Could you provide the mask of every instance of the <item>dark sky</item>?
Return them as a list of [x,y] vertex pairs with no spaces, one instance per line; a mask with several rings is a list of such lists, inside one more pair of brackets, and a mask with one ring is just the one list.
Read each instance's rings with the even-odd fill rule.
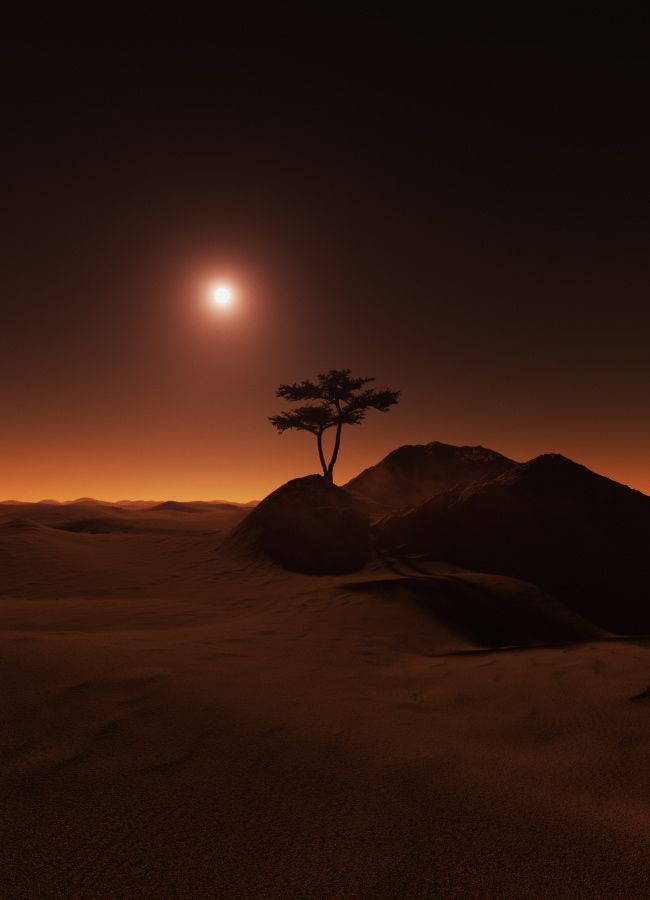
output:
[[[650,222],[650,65],[635,22],[600,20],[597,34],[549,27],[508,36],[475,22],[448,30],[408,16],[344,7],[309,16],[281,4],[263,17],[154,21],[27,18],[6,29],[3,78],[4,226],[2,281],[0,497],[74,496],[250,499],[318,466],[309,435],[275,435],[265,418],[282,407],[274,396],[275,385],[346,365],[404,393],[400,407],[345,434],[338,476],[341,482],[400,444],[436,440],[486,445],[521,460],[548,451],[562,452],[605,474],[650,492],[649,330]],[[215,279],[230,282],[238,293],[232,311],[218,315],[204,302],[206,289]]]

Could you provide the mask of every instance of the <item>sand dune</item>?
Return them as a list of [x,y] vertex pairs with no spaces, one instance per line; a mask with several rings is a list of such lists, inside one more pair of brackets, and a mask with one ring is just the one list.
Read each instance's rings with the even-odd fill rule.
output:
[[209,502],[205,501],[181,502],[170,500],[153,505],[151,511],[201,512],[218,509],[235,510],[241,509],[243,505],[226,502],[216,501]]
[[348,491],[326,482],[321,476],[314,475],[292,480],[274,491],[243,518],[240,524],[227,536],[222,549],[249,563],[263,557],[293,571],[315,574],[327,574],[357,571],[371,558],[371,536],[368,518]]
[[[7,898],[222,898],[647,897],[650,787],[648,783],[650,648],[644,643],[610,639],[529,584],[408,556],[369,563],[357,573],[317,577],[286,572],[261,558],[245,563],[217,547],[244,511],[132,511],[133,532],[93,534],[56,528],[71,512],[43,509],[39,521],[32,508],[3,510],[0,537],[2,632],[0,651],[0,746],[1,806],[0,883]],[[154,518],[160,531],[145,531]]]
[[606,629],[627,632],[650,632],[650,573],[646,562],[650,543],[650,497],[597,474],[558,454],[542,456],[512,468],[499,476],[441,492],[421,506],[404,515],[387,518],[376,527],[377,538],[390,546],[398,546],[441,557],[475,569],[527,579],[545,588],[575,610]]
[[363,503],[368,513],[375,516],[407,510],[423,503],[436,494],[453,488],[500,475],[516,465],[513,461],[492,450],[479,446],[467,446],[459,447],[435,441],[425,445],[405,445],[393,451],[377,464],[365,470],[346,484],[345,488]]

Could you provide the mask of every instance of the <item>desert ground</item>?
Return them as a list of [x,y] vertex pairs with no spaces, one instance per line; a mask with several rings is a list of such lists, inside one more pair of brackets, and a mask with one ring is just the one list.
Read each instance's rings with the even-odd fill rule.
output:
[[9,900],[64,898],[230,898],[637,897],[650,897],[650,644],[642,638],[619,638],[588,624],[526,583],[416,558],[376,559],[354,574],[323,576],[290,573],[262,558],[242,558],[220,545],[247,510],[213,504],[120,507],[84,503],[0,505],[1,684],[0,703],[0,896]]

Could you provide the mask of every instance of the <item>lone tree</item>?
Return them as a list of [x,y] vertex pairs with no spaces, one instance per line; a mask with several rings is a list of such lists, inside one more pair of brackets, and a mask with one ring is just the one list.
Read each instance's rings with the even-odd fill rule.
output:
[[[324,478],[331,483],[340,448],[342,427],[346,425],[356,425],[361,423],[369,409],[385,412],[398,402],[399,392],[387,389],[380,391],[365,386],[376,380],[371,377],[353,377],[349,368],[319,374],[316,383],[307,380],[297,383],[279,385],[276,396],[295,403],[310,402],[268,418],[280,434],[291,429],[310,432],[315,435]],[[334,444],[330,461],[326,462],[323,447],[323,433],[332,426],[336,428]]]

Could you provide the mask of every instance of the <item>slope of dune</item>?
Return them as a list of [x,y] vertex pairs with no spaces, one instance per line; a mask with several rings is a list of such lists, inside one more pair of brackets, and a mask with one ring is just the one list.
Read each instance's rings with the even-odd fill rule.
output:
[[83,517],[56,523],[52,527],[65,531],[76,532],[85,532],[93,534],[124,533],[135,533],[145,530],[151,530],[142,527],[141,523],[130,521],[126,517],[114,516],[96,516],[94,517]]
[[167,578],[171,584],[182,583],[195,563],[186,561],[188,556],[193,561],[201,550],[212,560],[216,543],[245,514],[245,510],[213,510],[200,514],[184,514],[180,522],[178,513],[147,513],[135,510],[124,511],[119,515],[107,515],[105,507],[90,510],[94,515],[89,519],[87,504],[71,509],[76,518],[70,520],[71,506],[43,507],[27,504],[3,508],[0,518],[0,597],[43,598],[71,596],[91,598],[131,591],[137,596],[151,585]]
[[226,503],[207,503],[181,504],[169,506],[161,505],[156,508],[136,506],[119,506],[102,503],[95,505],[89,502],[60,504],[5,504],[0,511],[0,524],[14,518],[25,518],[35,523],[65,530],[91,533],[181,531],[193,530],[202,531],[220,531],[235,524],[249,511],[245,508]]
[[215,550],[219,536],[195,529],[196,513],[145,513],[178,520],[175,533],[91,534],[62,531],[45,524],[17,525],[10,518],[0,530],[1,592],[0,691],[0,893],[15,900],[191,897],[195,900],[238,900],[243,897],[367,900],[443,897],[643,897],[647,891],[650,793],[647,776],[650,650],[646,644],[610,640],[529,584],[410,557],[370,563],[355,575],[311,576],[287,572],[260,555],[255,566]]
[[36,503],[26,503],[14,502],[4,504],[0,510],[0,522],[8,520],[11,516],[28,518],[37,523],[47,525],[82,518],[99,517],[122,514],[118,508],[106,503],[85,501],[65,503],[40,501]]
[[650,540],[650,497],[598,475],[560,455],[545,455],[515,467],[494,479],[441,493],[409,514],[391,517],[377,526],[376,535],[385,545],[405,547],[477,569],[522,578],[544,587],[584,616],[612,631],[650,632],[650,570],[646,562]]
[[370,559],[371,553],[369,523],[348,492],[326,481],[322,476],[313,475],[290,481],[273,492],[250,511],[225,542],[224,549],[237,556],[249,558],[262,554],[285,568],[294,571],[317,574],[331,574],[357,571]]
[[182,502],[169,500],[151,506],[151,510],[156,511],[197,512],[213,509],[239,509],[240,505],[231,503],[218,501],[200,501]]
[[417,611],[419,621],[413,625],[409,643],[404,635],[404,644],[418,647],[420,651],[430,654],[445,652],[470,652],[483,648],[518,648],[571,643],[605,636],[605,632],[545,594],[534,585],[514,579],[469,572],[437,563],[433,573],[421,567],[401,576],[391,572],[384,580],[376,577],[348,582],[346,589],[364,594],[376,608],[382,601],[396,606],[395,617],[401,619],[404,627],[410,611]]
[[344,486],[365,504],[371,513],[380,514],[402,510],[419,505],[441,491],[499,475],[511,468],[515,462],[493,451],[480,446],[465,446],[459,447],[435,441],[425,445],[405,445],[393,451],[377,464],[365,470]]

